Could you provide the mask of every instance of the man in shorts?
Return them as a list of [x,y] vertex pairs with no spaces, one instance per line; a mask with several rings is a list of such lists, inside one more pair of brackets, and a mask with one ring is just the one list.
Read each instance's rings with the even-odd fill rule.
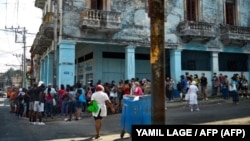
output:
[[[44,121],[43,123],[42,120],[42,114],[44,111],[44,93],[45,87],[43,81],[41,81],[38,83],[38,87],[34,90],[34,99],[33,114],[33,124],[36,125],[45,125]],[[38,116],[39,122],[35,121],[38,119],[36,119]]]

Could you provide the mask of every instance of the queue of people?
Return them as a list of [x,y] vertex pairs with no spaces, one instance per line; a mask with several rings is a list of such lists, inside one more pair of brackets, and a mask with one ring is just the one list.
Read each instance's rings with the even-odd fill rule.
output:
[[[241,75],[240,75],[236,73],[229,79],[227,75],[223,75],[221,72],[217,77],[217,73],[213,73],[212,80],[212,86],[211,95],[212,97],[219,96],[220,96],[219,93],[221,93],[221,98],[226,99],[224,100],[231,98],[233,104],[238,104],[239,102],[239,98],[250,98],[248,91],[248,81],[242,72]],[[177,83],[177,88],[180,92],[181,101],[182,100],[188,101],[188,102],[190,106],[190,111],[194,111],[194,106],[196,106],[196,110],[199,111],[198,105],[198,101],[199,95],[204,100],[208,100],[207,94],[207,90],[208,80],[204,73],[202,73],[200,79],[197,74],[191,75],[190,75],[187,71],[185,75],[181,75],[180,78],[181,79],[179,83]]]
[[[114,80],[110,83],[106,82],[104,83],[100,80],[95,84],[91,81],[89,81],[87,86],[83,86],[79,81],[73,86],[61,84],[60,88],[54,88],[49,83],[47,87],[41,80],[39,83],[35,83],[27,89],[22,88],[13,89],[16,91],[9,98],[11,108],[9,112],[15,113],[18,118],[22,118],[24,117],[28,118],[30,123],[36,125],[45,125],[44,118],[53,118],[57,115],[63,117],[66,122],[74,120],[81,120],[82,114],[84,112],[91,114],[87,109],[95,99],[101,108],[97,113],[91,113],[95,121],[96,134],[96,138],[100,138],[100,132],[102,119],[109,114],[122,112],[122,100],[124,95],[142,96],[151,94],[151,84],[150,80],[145,78],[141,80],[137,78],[133,78],[130,80],[119,80],[117,85]],[[215,72],[212,81],[212,96],[217,96],[220,91],[222,94],[222,98],[227,99],[231,96],[233,104],[238,104],[239,100],[239,97],[244,97],[249,98],[248,91],[248,83],[245,77],[242,75],[234,74],[229,80],[227,75],[220,74],[221,77],[217,77]],[[207,88],[208,80],[203,72],[199,78],[197,74],[193,76],[186,73],[186,75],[181,75],[181,83],[177,83],[177,88],[181,93],[181,99],[186,100],[190,107],[190,111],[199,111],[198,100],[199,95],[204,100],[208,100],[207,93]],[[172,102],[173,98],[175,81],[168,75],[165,80],[166,94],[166,99]],[[84,95],[84,100],[80,100],[80,96]],[[98,94],[103,96],[94,96]]]
[[[88,104],[91,100],[91,96],[96,92],[96,86],[101,84],[104,88],[104,91],[108,96],[112,104],[115,109],[115,113],[120,113],[122,109],[122,101],[123,95],[131,95],[140,96],[150,94],[151,89],[150,80],[146,79],[139,80],[138,78],[134,78],[130,80],[120,80],[117,85],[114,80],[110,83],[107,82],[102,84],[101,79],[94,85],[92,81],[88,82],[88,86],[84,86],[79,82],[72,86],[68,85],[60,85],[60,87],[54,87],[49,83],[46,87],[43,81],[39,81],[38,83],[35,83],[27,89],[21,88],[13,88],[13,93],[10,95],[9,100],[11,109],[10,110],[11,113],[15,113],[20,118],[28,118],[30,123],[37,125],[45,125],[43,118],[49,118],[53,119],[57,115],[65,118],[64,121],[70,121],[74,118],[76,120],[80,120],[83,112],[88,113],[87,108]],[[85,97],[86,101],[84,102],[79,102],[78,98],[82,93]],[[108,109],[108,114],[114,113],[109,107]]]

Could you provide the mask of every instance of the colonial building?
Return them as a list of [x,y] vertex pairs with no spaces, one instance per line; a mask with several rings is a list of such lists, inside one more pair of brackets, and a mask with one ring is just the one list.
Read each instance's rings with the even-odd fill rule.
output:
[[[90,80],[96,82],[100,79],[103,82],[110,82],[113,80],[126,79],[130,79],[134,77],[151,79],[150,50],[150,19],[148,15],[148,0],[35,0],[35,6],[43,10],[43,20],[30,51],[32,60],[32,72],[31,76],[36,81],[42,80],[47,84],[52,82],[57,85],[64,84],[73,84],[77,81],[81,81],[84,85]],[[198,74],[205,73],[209,81],[209,88],[211,85],[211,77],[214,72],[231,76],[236,73],[243,73],[250,81],[250,22],[249,10],[250,1],[234,0],[165,0],[165,67],[166,75],[170,75],[177,82],[182,74],[189,71],[189,74]]]

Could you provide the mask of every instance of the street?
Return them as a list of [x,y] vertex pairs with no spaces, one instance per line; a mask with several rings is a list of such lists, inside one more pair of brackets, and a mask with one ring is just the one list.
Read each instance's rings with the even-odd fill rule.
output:
[[[46,140],[53,141],[87,141],[92,139],[95,135],[94,121],[92,117],[88,114],[84,114],[82,119],[77,121],[65,122],[62,117],[58,116],[53,119],[49,119],[45,120],[46,125],[42,126],[29,124],[28,119],[18,119],[13,113],[9,113],[9,106],[8,99],[4,98],[0,98],[0,123],[1,127],[0,128],[1,132],[0,136],[0,140],[7,141],[42,141]],[[211,122],[215,124],[250,124],[250,100],[245,100],[236,105],[232,105],[229,101],[227,102],[208,104],[204,104],[200,105],[201,111],[197,112],[190,112],[188,107],[183,106],[175,107],[168,108],[166,112],[166,124],[211,124]],[[102,138],[100,140],[105,141],[119,140],[128,141],[132,140],[126,132],[123,139],[119,138],[122,128],[120,120],[121,114],[114,114],[112,115],[108,115],[105,119],[104,117],[103,126],[101,132]]]

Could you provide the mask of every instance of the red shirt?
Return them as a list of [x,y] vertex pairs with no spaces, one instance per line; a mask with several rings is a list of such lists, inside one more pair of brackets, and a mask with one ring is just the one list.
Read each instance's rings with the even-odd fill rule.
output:
[[143,95],[142,88],[139,86],[138,86],[135,88],[134,95],[138,96],[142,96]]

